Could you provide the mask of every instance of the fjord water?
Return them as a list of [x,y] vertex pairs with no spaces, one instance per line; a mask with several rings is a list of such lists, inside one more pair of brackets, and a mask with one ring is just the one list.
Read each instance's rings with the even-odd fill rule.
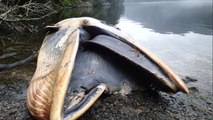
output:
[[208,92],[211,96],[212,86],[212,1],[194,1],[178,1],[144,2],[125,2],[124,7],[124,12],[121,16],[117,25],[120,29],[128,33],[137,40],[141,42],[142,45],[146,47],[169,65],[179,75],[183,78],[187,76],[199,80],[193,83],[188,83],[187,86],[192,87],[198,87],[199,91]]
[[[109,99],[100,101],[94,109],[91,109],[83,119],[93,118],[92,116],[103,118],[110,118],[112,115],[112,119],[119,118],[131,119],[128,117],[132,115],[132,119],[140,119],[154,119],[158,118],[163,120],[166,119],[207,119],[212,120],[212,107],[213,103],[212,98],[212,35],[213,31],[212,24],[212,0],[185,0],[171,1],[167,0],[163,1],[157,0],[126,0],[123,5],[113,6],[108,6],[92,8],[88,7],[71,9],[66,9],[39,21],[34,21],[31,23],[35,28],[33,32],[39,31],[37,34],[33,34],[24,30],[19,32],[7,32],[6,29],[0,29],[0,49],[0,54],[13,51],[20,53],[21,57],[26,57],[34,50],[38,50],[40,47],[45,34],[42,29],[46,25],[52,25],[61,20],[66,18],[86,16],[92,17],[106,21],[118,27],[129,34],[164,61],[183,79],[187,76],[195,80],[185,80],[190,90],[190,94],[179,93],[174,95],[159,93],[162,95],[155,94],[147,95],[141,91],[138,93],[128,96],[128,99],[118,96],[112,95]],[[0,109],[0,119],[20,118],[26,118],[25,113],[31,119],[32,119],[27,110],[25,105],[26,101],[26,90],[30,80],[35,70],[36,62],[35,62],[4,71],[0,73],[0,106],[4,109]],[[10,61],[0,60],[0,64],[19,60],[21,60],[17,57],[12,57]],[[15,99],[10,99],[12,97]],[[108,106],[108,111],[106,111]]]

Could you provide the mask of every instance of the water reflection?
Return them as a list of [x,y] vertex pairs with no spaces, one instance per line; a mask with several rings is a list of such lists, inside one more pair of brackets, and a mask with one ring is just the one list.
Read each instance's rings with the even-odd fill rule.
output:
[[211,2],[182,2],[178,2],[135,2],[125,3],[125,10],[124,14],[120,19],[119,23],[117,26],[138,40],[146,47],[153,52],[162,59],[183,78],[186,76],[189,76],[193,78],[199,79],[197,83],[192,84],[192,86],[196,86],[205,91],[212,92],[212,9]]
[[212,34],[212,2],[210,1],[183,1],[185,2],[178,1],[174,1],[172,2],[140,2],[134,3],[136,2],[131,2],[125,3],[125,11],[124,16],[128,16],[132,20],[140,22],[144,27],[152,29],[160,33],[168,33],[183,34],[192,31],[196,33],[205,34]]
[[[54,24],[59,21],[67,18],[78,17],[87,16],[96,18],[107,21],[108,22],[112,24],[117,24],[120,17],[123,13],[124,11],[124,7],[121,3],[120,5],[112,6],[96,7],[94,8],[90,7],[71,9],[65,9],[44,19],[36,21],[29,21],[21,23],[18,22],[16,23],[11,24],[11,26],[7,26],[7,24],[0,24],[0,35],[0,55],[2,55],[6,53],[17,52],[24,54],[28,52],[25,51],[31,52],[35,50],[38,50],[44,38],[45,34],[43,30],[43,29],[46,25],[50,25]],[[5,60],[1,60],[0,63],[6,63],[7,61]],[[36,35],[32,33],[37,32]]]
[[94,8],[90,7],[80,8],[69,9],[69,8],[63,10],[54,15],[51,16],[49,21],[47,23],[51,24],[51,23],[53,24],[59,21],[67,18],[78,17],[86,17],[84,16],[93,17],[102,20],[106,21],[112,24],[117,24],[120,17],[124,12],[124,8],[123,4],[119,4],[121,5],[111,6],[96,7]]
[[[62,19],[74,17],[88,16],[107,21],[112,24],[115,24],[141,42],[146,47],[156,54],[183,77],[187,76],[191,76],[200,80],[198,82],[203,89],[212,89],[212,23],[212,2],[207,1],[203,2],[196,1],[191,2],[187,1],[174,1],[172,2],[128,2],[123,5],[92,8],[86,8],[66,9],[42,20],[29,23],[35,26],[38,26],[37,31],[44,32],[40,29],[47,25],[54,24]],[[5,30],[0,29],[0,55],[9,52],[19,51],[27,53],[23,51],[32,51],[31,48],[25,46],[36,45],[34,49],[38,50],[45,34],[33,34],[24,30],[17,34],[17,32],[1,32]],[[17,48],[16,44],[23,45]],[[12,43],[14,46],[10,47]]]

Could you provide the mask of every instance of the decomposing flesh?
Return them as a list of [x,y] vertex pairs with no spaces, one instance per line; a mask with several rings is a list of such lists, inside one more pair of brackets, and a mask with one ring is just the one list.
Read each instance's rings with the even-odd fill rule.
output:
[[[37,67],[28,89],[27,94],[27,105],[32,115],[38,119],[49,119],[53,120],[68,119],[76,119],[82,115],[86,110],[90,108],[99,97],[104,93],[113,93],[118,92],[122,94],[127,94],[135,89],[146,87],[151,89],[174,93],[180,91],[188,93],[188,89],[183,82],[168,66],[152,53],[141,45],[139,42],[117,28],[108,25],[94,18],[83,17],[81,18],[72,18],[63,20],[52,26],[47,26],[46,28],[49,33],[46,37],[39,52]],[[65,112],[63,107],[65,102],[67,106]]]

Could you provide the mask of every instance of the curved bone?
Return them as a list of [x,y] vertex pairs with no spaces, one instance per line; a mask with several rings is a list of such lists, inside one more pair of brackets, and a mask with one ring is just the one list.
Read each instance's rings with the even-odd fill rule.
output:
[[58,118],[53,114],[49,114],[55,112],[61,115],[64,99],[66,91],[72,71],[78,47],[79,41],[79,30],[68,27],[59,31],[54,34],[51,34],[46,37],[42,45],[38,58],[37,68],[33,77],[30,83],[27,93],[27,105],[31,113],[35,118],[42,119],[51,119],[51,117],[58,120]]
[[63,20],[56,24],[56,26],[59,26],[63,28],[66,28],[67,26],[76,27],[94,26],[101,29],[106,31],[112,36],[124,41],[125,42],[132,45],[133,46],[135,46],[138,50],[146,55],[154,62],[161,68],[162,68],[165,73],[166,73],[169,78],[175,82],[177,86],[176,87],[178,88],[172,88],[175,90],[180,89],[182,92],[189,93],[189,91],[185,84],[174,71],[173,71],[162,61],[154,54],[147,49],[142,46],[138,41],[132,38],[132,37],[125,33],[111,26],[109,26],[105,24],[101,23],[102,22],[98,20],[93,18],[86,17],[82,17],[80,18],[72,18]]
[[[169,79],[159,67],[148,58],[140,52],[138,51],[134,48],[130,46],[119,40],[109,36],[103,35],[99,35],[97,36],[91,40],[86,41],[83,43],[84,47],[84,49],[88,48],[89,49],[95,49],[94,51],[98,51],[100,52],[105,50],[107,53],[111,52],[109,57],[119,57],[117,58],[118,60],[120,56],[121,58],[120,63],[125,60],[128,60],[123,63],[123,67],[128,61],[132,64],[125,66],[130,66],[135,69],[133,65],[139,66],[143,71],[140,70],[140,75],[136,78],[138,79],[135,78],[130,81],[141,80],[140,76],[143,76],[143,84],[146,84],[147,88],[148,86],[152,89],[158,90],[166,92],[174,92],[179,91],[173,88],[176,88],[176,84],[173,82],[169,80]],[[92,66],[93,63],[89,63],[85,64],[85,63],[86,62],[82,63],[83,60],[76,59],[76,64],[84,64],[85,67],[80,67],[77,69],[84,68],[80,73],[82,73],[82,71],[86,69],[86,65],[88,64],[88,65]],[[99,73],[100,70],[98,70],[93,68],[91,69],[97,71],[95,75],[103,78],[103,73]],[[76,75],[74,73],[72,78],[79,78],[80,75]],[[115,81],[121,82],[117,77]],[[117,84],[111,81],[108,83],[112,83],[116,85]],[[103,56],[108,56],[102,52]],[[130,75],[130,72],[134,70],[130,70],[128,74]],[[75,86],[70,86],[71,88],[75,88]],[[118,71],[121,71],[126,68],[122,68],[122,69]],[[87,62],[91,59],[87,58]],[[83,75],[84,79],[87,75]],[[149,76],[149,78],[145,78],[145,76]],[[114,63],[111,63],[107,66],[111,66],[109,65]],[[73,72],[75,73],[76,68]],[[99,48],[100,49],[96,49],[94,48]],[[114,61],[116,60],[112,60],[110,61]],[[105,64],[103,63],[101,62],[101,64]],[[101,70],[103,70],[103,66],[102,68]],[[122,74],[126,74],[128,73],[124,73]],[[80,53],[79,51],[78,56]],[[111,75],[109,76],[112,76],[112,72]],[[139,70],[136,71],[139,72]],[[113,73],[115,73],[114,70]]]
[[83,101],[83,105],[81,105],[77,108],[75,109],[77,110],[71,110],[71,112],[69,112],[67,117],[65,117],[65,120],[76,120],[78,118],[90,108],[97,100],[103,93],[106,89],[107,89],[105,84],[101,84],[99,85],[91,90],[91,91],[87,97],[86,96],[84,103]]
[[117,29],[113,27],[106,25],[95,19],[86,17],[76,18],[66,19],[57,23],[53,28],[59,29],[57,32],[49,34],[45,39],[40,50],[38,58],[37,68],[35,73],[32,79],[29,87],[27,93],[27,104],[30,111],[32,115],[39,119],[45,119],[58,120],[62,119],[62,113],[64,100],[68,85],[70,79],[74,64],[77,51],[79,44],[79,40],[80,28],[88,27],[92,26],[104,31],[94,31],[98,34],[106,34],[113,37],[117,38],[122,41],[133,46],[141,52],[143,53],[161,68],[162,68],[169,78],[175,82],[176,84],[175,88],[172,88],[176,93],[178,89],[185,93],[189,92],[187,88],[181,79],[164,63],[157,57],[152,53],[145,48],[137,41],[128,35]]
[[59,73],[55,84],[54,87],[53,93],[53,97],[50,114],[50,119],[53,120],[58,120],[62,119],[62,113],[64,102],[65,97],[66,93],[70,78],[71,78],[71,74],[74,66],[75,59],[77,52],[79,44],[79,30],[75,30],[73,34],[71,34],[71,38],[70,36],[68,40],[67,46],[65,49],[65,51],[60,64],[57,66],[60,66],[58,72]]

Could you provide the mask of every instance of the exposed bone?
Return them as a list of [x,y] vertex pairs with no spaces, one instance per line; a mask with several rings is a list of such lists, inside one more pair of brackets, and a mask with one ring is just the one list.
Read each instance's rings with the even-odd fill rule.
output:
[[[63,40],[58,46],[53,46],[59,48],[58,51],[54,51],[54,49],[48,49],[52,47],[51,41],[48,37],[56,33],[53,33],[47,36],[43,44],[44,46],[41,50],[39,56],[36,71],[31,81],[31,83],[28,89],[27,102],[28,107],[32,115],[39,119],[44,119],[59,120],[63,119],[63,106],[66,93],[69,82],[75,61],[76,56],[79,44],[79,40],[80,29],[87,26],[94,26],[98,28],[102,29],[107,32],[106,34],[119,39],[128,44],[135,47],[138,51],[144,53],[148,57],[162,69],[175,84],[172,89],[176,92],[180,90],[188,94],[188,89],[183,82],[168,66],[152,53],[145,48],[137,41],[128,35],[117,29],[111,26],[106,25],[95,19],[86,17],[76,18],[66,19],[57,23],[55,26],[59,27],[59,31],[62,30],[68,30],[65,35],[61,37],[58,41]],[[92,106],[92,105],[100,96],[106,89],[106,85],[97,86],[98,90],[94,97],[85,105],[83,110],[75,111],[75,115],[66,117],[65,119],[76,119],[84,113],[88,109]],[[46,42],[50,44],[50,46],[46,46],[45,47]]]
[[69,109],[81,102],[85,95],[85,92],[81,92],[79,93],[71,99],[71,101],[68,108],[66,109]]

